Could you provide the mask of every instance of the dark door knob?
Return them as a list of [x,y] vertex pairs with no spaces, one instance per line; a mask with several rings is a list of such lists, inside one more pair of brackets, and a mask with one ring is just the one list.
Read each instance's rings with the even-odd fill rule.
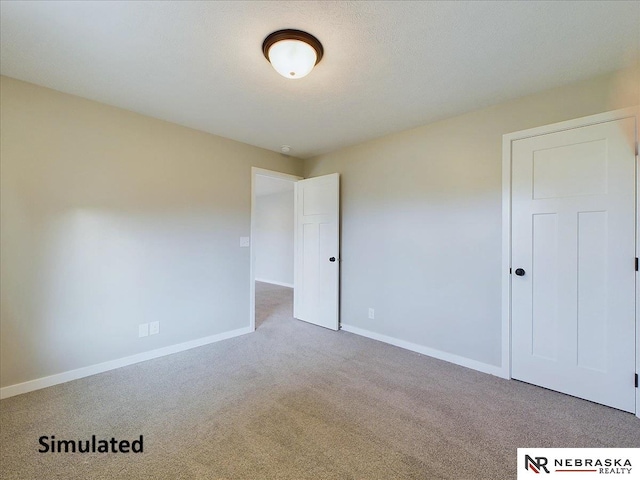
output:
[[334,257],[330,257],[329,260],[331,262],[335,262],[336,260],[336,258]]
[[518,276],[524,276],[525,274],[525,270],[521,268],[519,268],[515,270],[515,274]]

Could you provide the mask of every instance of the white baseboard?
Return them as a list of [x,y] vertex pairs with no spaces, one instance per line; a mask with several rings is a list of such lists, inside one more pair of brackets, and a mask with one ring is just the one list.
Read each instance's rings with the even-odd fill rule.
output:
[[21,383],[0,388],[0,399],[6,398],[93,375],[126,366],[202,346],[253,332],[249,326],[238,329],[214,335],[137,354],[130,356],[93,365]]
[[294,288],[294,285],[292,284],[282,282],[271,280],[260,278],[255,278],[255,281],[259,282],[272,284],[290,288]]
[[457,355],[413,343],[346,324],[342,323],[340,328],[345,331],[376,340],[396,346],[425,355],[485,373],[504,378],[504,372],[502,367],[496,366]]

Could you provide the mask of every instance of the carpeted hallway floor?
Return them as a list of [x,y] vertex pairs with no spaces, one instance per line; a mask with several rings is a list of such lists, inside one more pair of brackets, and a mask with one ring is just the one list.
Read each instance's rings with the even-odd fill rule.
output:
[[[257,283],[257,332],[247,335],[0,401],[0,478],[5,479],[269,479],[515,479],[516,447],[640,447],[640,421],[632,415],[515,381],[507,381],[344,332],[333,332],[292,319],[291,289]],[[132,439],[144,435],[144,454],[67,454],[37,453],[40,435],[54,435],[59,439],[86,439],[94,434],[101,438]]]

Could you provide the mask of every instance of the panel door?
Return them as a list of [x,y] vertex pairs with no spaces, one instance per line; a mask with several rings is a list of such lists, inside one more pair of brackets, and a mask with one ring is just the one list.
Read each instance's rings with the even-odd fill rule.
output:
[[297,181],[295,187],[296,204],[294,276],[294,317],[301,320],[334,330],[339,330],[339,173]]
[[635,138],[635,119],[629,118],[513,141],[512,149],[512,377],[534,384],[631,412],[635,409],[635,147],[628,139]]

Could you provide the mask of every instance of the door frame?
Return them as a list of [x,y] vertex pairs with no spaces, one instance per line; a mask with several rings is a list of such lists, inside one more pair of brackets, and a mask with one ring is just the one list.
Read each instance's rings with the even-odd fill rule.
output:
[[[502,263],[501,267],[502,293],[502,357],[500,373],[503,378],[511,379],[511,347],[512,343],[511,334],[511,273],[512,211],[511,205],[512,195],[512,145],[514,141],[541,135],[563,131],[586,126],[629,118],[634,118],[636,127],[636,163],[635,167],[636,175],[636,226],[636,243],[635,247],[636,257],[640,257],[640,223],[637,216],[640,211],[640,201],[639,196],[640,186],[638,144],[640,137],[639,123],[640,115],[640,106],[636,106],[547,125],[511,133],[503,135],[502,164]],[[640,296],[639,273],[636,272],[635,292],[636,300],[636,329],[636,372],[640,373],[640,307],[639,302]],[[640,389],[636,388],[636,416],[640,419]]]
[[255,193],[257,176],[268,177],[283,180],[290,181],[294,183],[303,179],[303,177],[255,167],[251,167],[251,197],[250,230],[250,240],[249,244],[250,254],[250,270],[249,274],[250,288],[249,328],[251,332],[255,332],[255,256],[254,241],[256,228],[255,224],[256,192]]

